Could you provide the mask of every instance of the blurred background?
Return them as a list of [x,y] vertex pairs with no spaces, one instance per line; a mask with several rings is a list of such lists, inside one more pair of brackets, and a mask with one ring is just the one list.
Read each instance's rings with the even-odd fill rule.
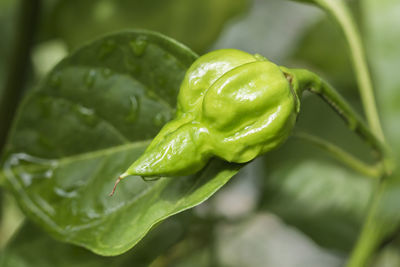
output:
[[[165,224],[178,220],[185,225],[182,235],[166,252],[152,256],[151,267],[168,266],[200,266],[331,267],[342,266],[351,251],[361,228],[372,192],[373,182],[336,162],[324,152],[303,141],[292,138],[279,149],[250,163],[221,190],[200,206],[168,220]],[[32,47],[29,52],[29,65],[21,77],[24,81],[23,94],[35,86],[58,61],[80,46],[107,33],[136,28],[158,31],[183,43],[200,55],[215,49],[236,48],[252,53],[258,53],[280,65],[310,69],[328,80],[361,113],[361,107],[358,92],[346,44],[339,28],[320,10],[313,6],[282,0],[146,0],[0,0],[0,100],[5,86],[18,32],[17,20],[21,7],[32,1],[38,3],[37,23],[25,30],[32,33]],[[144,259],[148,250],[139,248],[118,257],[108,258],[95,255],[86,250],[56,241],[24,218],[11,194],[3,190],[0,194],[1,215],[0,220],[0,266],[132,266],[133,259],[142,253]],[[400,25],[400,9],[398,1],[387,1],[378,7],[374,0],[348,1],[362,30],[376,84],[382,85],[378,94],[378,101],[390,140],[395,140],[400,126],[398,119],[400,95],[396,89],[400,81],[386,82],[387,75],[394,74],[395,58],[399,59],[400,49],[392,44],[399,42],[399,30],[386,25]],[[296,130],[309,132],[327,139],[345,148],[366,161],[372,161],[368,148],[352,133],[329,107],[315,96],[305,95]],[[384,245],[374,260],[374,266],[400,267],[400,240],[395,238]]]

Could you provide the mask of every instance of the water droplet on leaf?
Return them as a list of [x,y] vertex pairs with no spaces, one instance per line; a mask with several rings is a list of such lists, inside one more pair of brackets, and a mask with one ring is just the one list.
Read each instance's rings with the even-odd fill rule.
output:
[[78,196],[78,193],[76,189],[74,190],[66,190],[62,188],[55,187],[54,190],[55,194],[63,198],[74,198]]
[[94,110],[92,109],[87,108],[83,106],[79,105],[77,108],[78,113],[85,123],[85,124],[94,127],[92,126],[96,125],[96,119]]
[[112,40],[107,40],[101,45],[100,49],[99,54],[100,59],[103,59],[112,53],[116,46],[115,42]]
[[[52,179],[54,170],[57,166],[57,161],[53,160],[44,159],[36,157],[23,153],[16,153],[10,155],[4,163],[5,175],[10,179],[16,180],[20,180],[24,186],[28,187],[32,185],[36,179]],[[36,166],[40,166],[40,168],[29,168],[33,165]],[[18,172],[13,171],[18,166]]]
[[143,36],[139,36],[134,40],[130,42],[130,46],[133,52],[136,56],[142,56],[145,51],[148,43],[145,37]]
[[142,179],[147,182],[152,181],[156,181],[160,179],[162,177],[158,176],[141,176]]
[[131,122],[135,122],[139,115],[140,108],[140,104],[139,97],[135,96],[130,97],[130,111],[126,117],[125,118],[126,121]]
[[97,73],[96,70],[92,69],[93,70],[90,70],[85,74],[84,81],[87,87],[90,88],[94,85],[96,78]]
[[153,122],[155,126],[159,127],[165,124],[167,120],[167,116],[163,113],[159,113],[155,115],[153,119]]

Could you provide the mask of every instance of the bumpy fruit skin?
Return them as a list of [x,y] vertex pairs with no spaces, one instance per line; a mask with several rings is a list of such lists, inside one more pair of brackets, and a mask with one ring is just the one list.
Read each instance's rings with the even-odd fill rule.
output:
[[247,162],[262,154],[274,149],[285,141],[293,129],[297,115],[296,98],[288,80],[278,66],[259,55],[253,55],[234,49],[223,49],[214,51],[204,55],[196,60],[188,70],[180,88],[176,117],[164,126],[141,157],[135,161],[122,177],[130,175],[153,176],[175,176],[192,174],[203,168],[210,159],[215,156],[230,162],[241,163]]

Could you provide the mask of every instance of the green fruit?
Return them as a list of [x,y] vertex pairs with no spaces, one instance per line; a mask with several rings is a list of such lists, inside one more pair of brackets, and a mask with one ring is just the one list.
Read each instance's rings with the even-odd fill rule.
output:
[[253,55],[234,49],[224,49],[211,52],[197,59],[187,72],[180,89],[176,117],[164,126],[141,157],[131,165],[121,178],[129,175],[152,176],[172,176],[192,174],[203,168],[212,157],[218,157],[230,162],[243,163],[248,161],[281,145],[291,133],[298,113],[297,98],[281,68],[259,55]]

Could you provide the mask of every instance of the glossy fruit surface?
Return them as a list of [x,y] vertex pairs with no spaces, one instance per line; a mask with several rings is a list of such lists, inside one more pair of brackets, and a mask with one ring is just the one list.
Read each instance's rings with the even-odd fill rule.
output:
[[141,157],[135,161],[122,177],[130,175],[153,176],[171,176],[191,174],[203,168],[210,158],[215,156],[230,162],[241,163],[247,162],[262,154],[275,148],[284,142],[291,132],[297,116],[296,97],[291,89],[289,81],[278,66],[259,55],[253,55],[234,49],[223,49],[214,51],[204,55],[196,60],[188,70],[182,83],[178,97],[178,106],[175,118],[164,126]]

